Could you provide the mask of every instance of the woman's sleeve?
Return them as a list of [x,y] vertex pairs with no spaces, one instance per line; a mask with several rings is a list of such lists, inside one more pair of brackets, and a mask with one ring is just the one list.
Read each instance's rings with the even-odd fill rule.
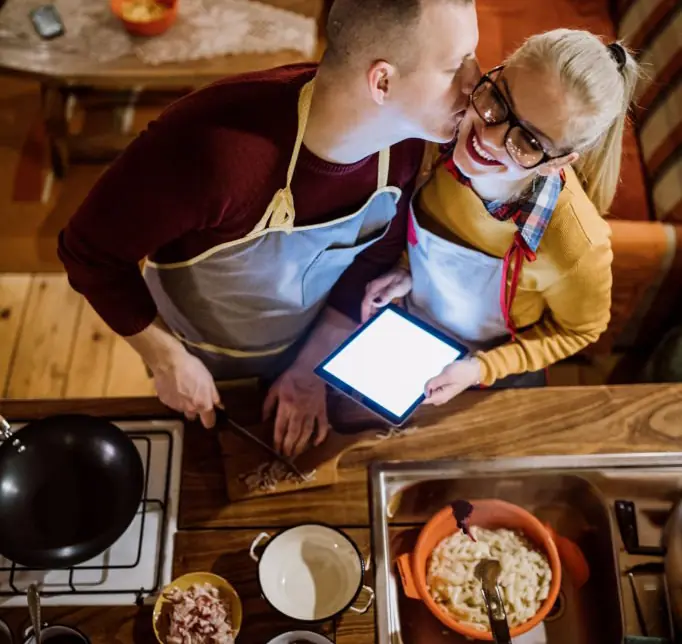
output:
[[515,341],[476,355],[482,362],[482,384],[488,386],[508,375],[537,371],[577,353],[590,344],[595,342],[606,329],[610,319],[612,276],[611,267],[613,256],[610,243],[607,242],[590,248],[566,274],[543,293],[546,310],[545,315],[538,323],[518,334]]

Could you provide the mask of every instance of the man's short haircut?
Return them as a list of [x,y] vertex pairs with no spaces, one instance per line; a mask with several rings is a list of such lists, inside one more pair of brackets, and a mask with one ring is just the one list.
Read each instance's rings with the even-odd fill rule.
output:
[[335,67],[356,65],[383,59],[396,65],[409,67],[416,58],[417,50],[414,37],[414,29],[418,24],[424,2],[449,1],[465,5],[472,4],[474,0],[336,0],[332,6],[327,23],[327,48],[324,55],[324,63]]

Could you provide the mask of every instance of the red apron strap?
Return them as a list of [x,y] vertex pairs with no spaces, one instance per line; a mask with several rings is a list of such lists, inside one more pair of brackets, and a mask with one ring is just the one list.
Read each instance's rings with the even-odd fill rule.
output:
[[407,236],[407,240],[410,246],[418,246],[418,238],[416,230],[414,224],[414,211],[412,206],[410,206],[408,216]]
[[[517,330],[511,316],[512,305],[515,297],[520,279],[520,274],[525,257],[524,242],[519,232],[517,232],[512,243],[504,256],[502,276],[502,282],[500,290],[500,305],[505,323],[513,341],[516,339]],[[511,269],[511,280],[507,280]]]
[[[525,242],[519,232],[514,235],[514,240],[504,257],[502,282],[500,292],[500,304],[506,325],[511,337],[512,341],[516,341],[516,336],[517,330],[511,316],[511,311],[513,302],[518,286],[520,279],[520,275],[524,258],[534,262],[536,256],[531,250],[526,247]],[[544,370],[546,379],[549,380],[549,371],[547,367]],[[511,278],[508,283],[507,278],[511,267]]]

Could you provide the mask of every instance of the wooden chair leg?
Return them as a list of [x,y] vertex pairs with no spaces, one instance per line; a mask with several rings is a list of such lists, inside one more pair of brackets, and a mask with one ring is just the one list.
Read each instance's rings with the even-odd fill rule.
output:
[[64,178],[68,170],[69,164],[68,131],[68,124],[66,114],[66,94],[61,86],[45,83],[41,83],[41,89],[42,109],[50,150],[52,169],[57,178]]

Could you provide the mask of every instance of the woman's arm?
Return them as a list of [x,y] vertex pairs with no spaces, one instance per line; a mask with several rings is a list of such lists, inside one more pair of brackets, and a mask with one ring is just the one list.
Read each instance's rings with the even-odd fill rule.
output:
[[489,351],[475,354],[481,363],[481,384],[490,386],[497,380],[509,375],[537,371],[575,354],[598,339],[607,327],[610,316],[612,278],[611,267],[613,255],[609,242],[593,247],[557,282],[549,287],[543,294],[546,305],[546,313],[538,323],[517,335],[515,342],[510,342]]

